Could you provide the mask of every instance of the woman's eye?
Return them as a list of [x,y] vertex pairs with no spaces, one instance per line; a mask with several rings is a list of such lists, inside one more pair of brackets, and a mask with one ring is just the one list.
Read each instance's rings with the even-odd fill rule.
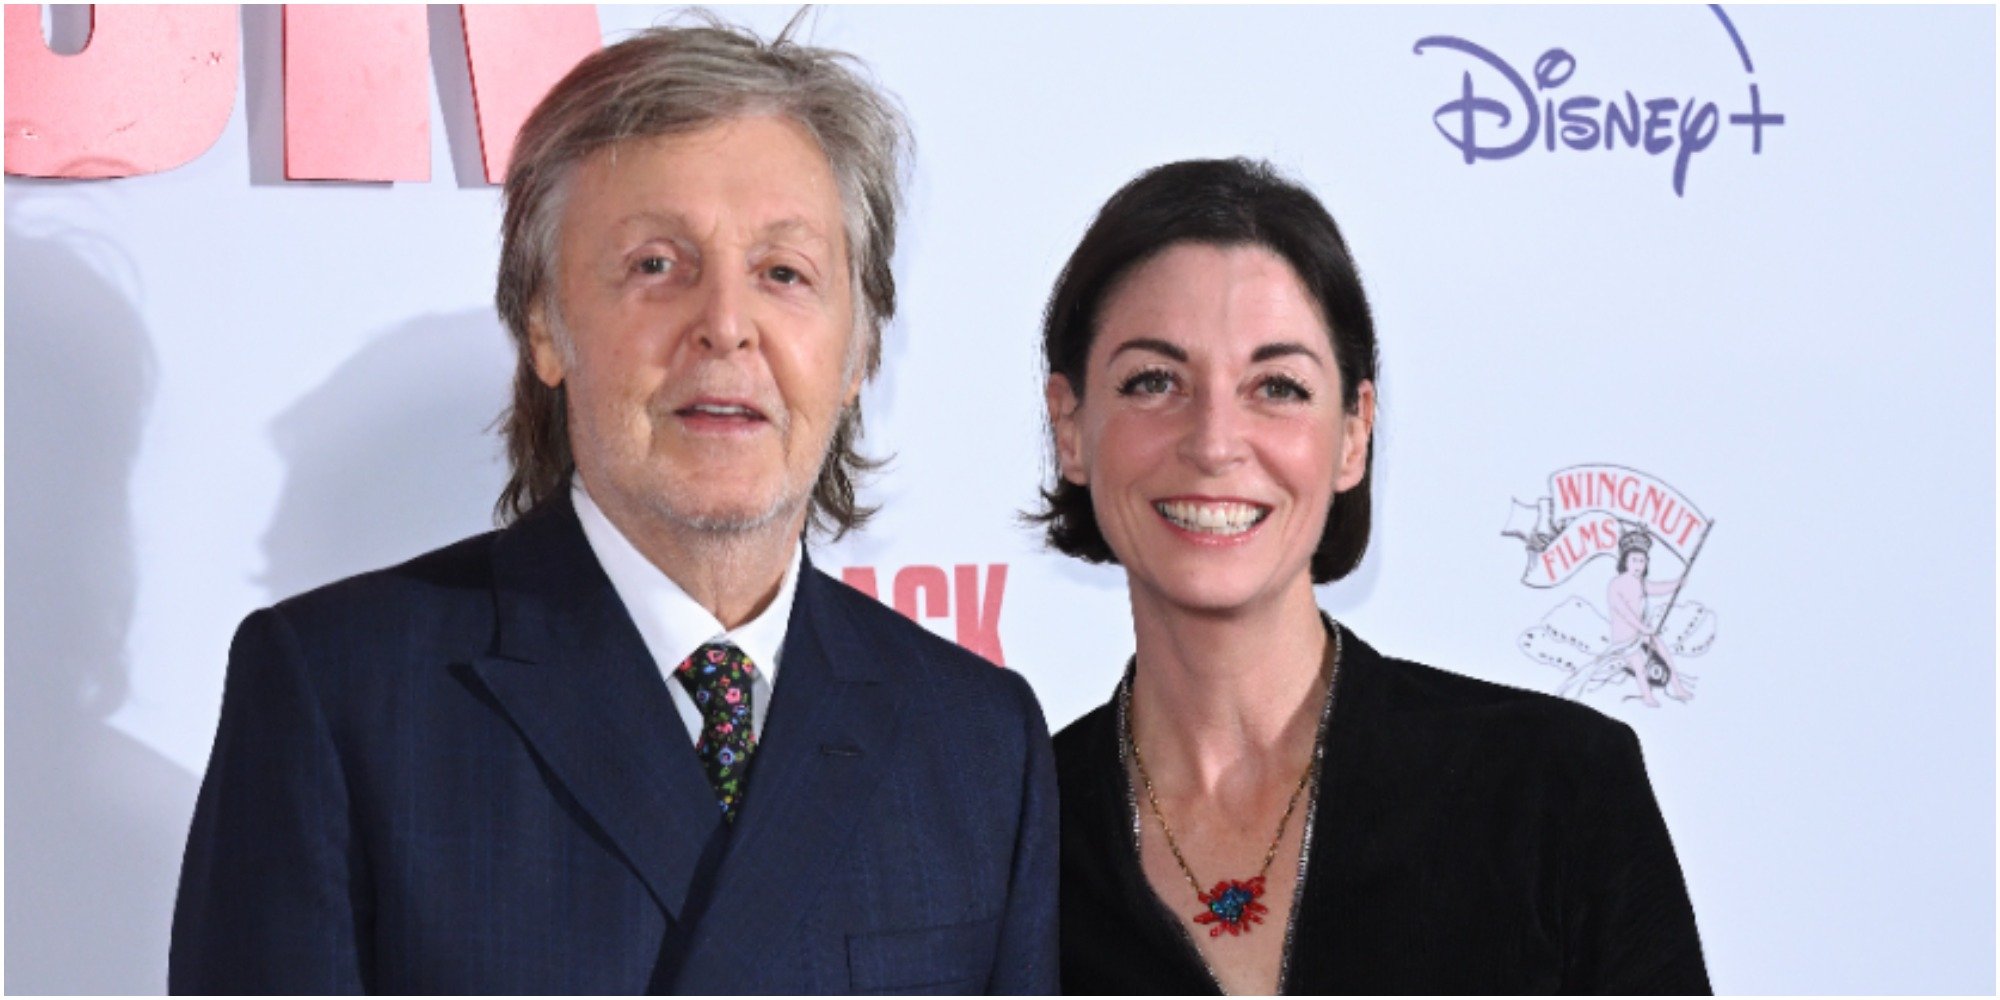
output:
[[1158,395],[1172,391],[1175,383],[1172,375],[1166,372],[1157,370],[1145,370],[1132,375],[1120,384],[1118,391],[1123,396]]
[[1264,398],[1273,400],[1306,401],[1312,399],[1312,393],[1300,383],[1292,379],[1283,377],[1272,377],[1262,382],[1258,388],[1259,394]]
[[768,274],[772,280],[782,285],[790,285],[803,283],[804,275],[796,269],[785,265],[778,265],[769,269]]

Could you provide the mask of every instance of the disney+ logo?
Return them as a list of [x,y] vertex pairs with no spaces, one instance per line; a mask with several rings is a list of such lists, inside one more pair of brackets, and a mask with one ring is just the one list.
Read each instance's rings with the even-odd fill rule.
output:
[[1764,109],[1749,52],[1721,7],[1710,5],[1735,46],[1749,80],[1745,107],[1724,115],[1716,101],[1673,96],[1641,97],[1626,89],[1620,97],[1559,93],[1577,73],[1578,59],[1560,46],[1541,53],[1525,77],[1502,57],[1467,39],[1443,35],[1426,36],[1414,45],[1418,55],[1433,47],[1459,53],[1493,70],[1508,87],[1497,96],[1477,90],[1473,72],[1464,72],[1459,95],[1439,106],[1433,116],[1434,125],[1447,142],[1460,151],[1466,164],[1516,157],[1540,142],[1548,151],[1632,148],[1653,157],[1673,153],[1672,183],[1676,196],[1683,196],[1692,158],[1713,146],[1724,126],[1748,130],[1752,155],[1761,155],[1766,129],[1785,124],[1785,116]]

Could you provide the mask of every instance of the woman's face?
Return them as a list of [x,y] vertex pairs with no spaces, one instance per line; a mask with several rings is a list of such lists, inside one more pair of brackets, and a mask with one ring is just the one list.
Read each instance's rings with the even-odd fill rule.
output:
[[1333,495],[1362,480],[1374,413],[1373,385],[1362,382],[1355,414],[1343,411],[1341,383],[1324,320],[1285,259],[1262,247],[1176,244],[1132,272],[1104,299],[1086,366],[1083,398],[1060,374],[1050,377],[1047,398],[1063,478],[1090,489],[1100,530],[1129,575],[1135,598],[1211,613],[1247,610],[1297,587],[1310,589],[1310,560],[1325,527]]

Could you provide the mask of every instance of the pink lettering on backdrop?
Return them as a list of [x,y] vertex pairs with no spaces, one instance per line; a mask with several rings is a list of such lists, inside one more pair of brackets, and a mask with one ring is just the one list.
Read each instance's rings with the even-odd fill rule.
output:
[[998,632],[999,620],[1007,572],[1006,564],[993,564],[988,567],[985,593],[982,601],[977,566],[962,564],[955,567],[957,641],[967,649],[997,664],[1005,663]]
[[1607,513],[1645,526],[1653,536],[1667,544],[1677,556],[1686,559],[1708,531],[1709,520],[1681,494],[1671,486],[1643,472],[1612,465],[1580,465],[1559,470],[1551,475],[1552,518],[1559,526],[1587,513]]
[[[121,177],[163,171],[195,160],[215,143],[233,111],[239,49],[236,6],[93,6],[91,42],[76,56],[57,55],[42,40],[40,5],[6,5],[6,173],[33,176],[85,178]],[[430,176],[429,38],[422,5],[361,6],[286,5],[284,16],[285,177],[302,180],[424,181]],[[519,128],[552,85],[602,43],[595,8],[587,5],[470,5],[460,8],[485,178],[502,182]]]
[[[983,589],[978,565],[958,564],[948,577],[943,567],[931,565],[905,566],[894,575],[892,607],[916,621],[954,616],[955,640],[959,645],[997,665],[1006,665],[998,630],[1008,570],[1007,564],[987,564]],[[852,566],[841,569],[841,580],[863,593],[880,601],[877,572],[874,567]]]
[[898,572],[895,579],[893,606],[897,611],[914,620],[924,617],[938,618],[947,615],[950,596],[950,584],[942,569],[935,566],[909,566]]
[[1620,525],[1614,517],[1587,516],[1572,521],[1541,552],[1537,561],[1532,563],[1522,581],[1530,586],[1547,588],[1561,585],[1597,557],[1616,555]]
[[864,594],[880,601],[876,570],[872,567],[851,566],[842,569],[841,578],[843,582]]
[[468,61],[470,67],[485,177],[489,183],[503,183],[516,136],[526,118],[547,92],[581,60],[601,47],[602,35],[594,6],[464,5],[461,10]]
[[422,5],[342,6],[289,4],[283,12],[285,177],[294,180],[424,181],[430,178],[430,106],[428,42],[425,9]]
[[51,51],[42,36],[40,5],[5,5],[5,172],[25,176],[80,178],[124,177],[160,172],[191,162],[209,149],[220,136],[234,107],[239,54],[238,9],[233,5],[166,6],[162,5],[93,6],[91,38],[80,53],[64,56]]

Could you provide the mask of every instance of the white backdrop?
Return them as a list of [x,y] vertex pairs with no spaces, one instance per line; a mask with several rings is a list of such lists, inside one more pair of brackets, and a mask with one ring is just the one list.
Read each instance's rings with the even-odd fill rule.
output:
[[[1058,268],[1102,200],[1139,169],[1174,158],[1263,156],[1316,189],[1346,230],[1376,307],[1384,361],[1376,534],[1361,571],[1322,592],[1323,604],[1382,650],[1512,685],[1554,692],[1564,673],[1522,654],[1519,636],[1565,601],[1603,608],[1607,559],[1551,590],[1522,586],[1523,540],[1500,533],[1570,465],[1619,464],[1671,484],[1716,523],[1682,596],[1710,610],[1713,640],[1680,664],[1699,679],[1695,699],[1650,709],[1609,686],[1581,698],[1638,730],[1691,887],[1715,985],[1728,992],[1990,992],[1994,989],[1995,23],[1991,9],[1728,8],[1685,8],[820,10],[811,39],[860,54],[912,112],[919,152],[898,271],[904,312],[887,334],[884,376],[865,395],[872,449],[897,457],[868,495],[887,506],[867,534],[817,552],[822,567],[874,569],[885,601],[899,576],[951,581],[938,631],[957,637],[960,608],[996,621],[1004,660],[1031,680],[1055,728],[1105,699],[1132,642],[1121,573],[1053,557],[1015,520],[1044,476],[1037,316]],[[277,11],[244,12],[243,85],[229,130],[203,159],[164,174],[108,181],[6,180],[6,987],[11,993],[160,990],[179,853],[216,720],[228,637],[251,609],[484,529],[504,470],[489,424],[503,404],[511,355],[491,305],[498,191],[477,182],[462,64],[448,59],[454,9],[434,7],[434,181],[399,185],[282,182]],[[1476,42],[1527,77],[1545,50],[1564,48],[1574,72],[1550,94],[1716,105],[1713,136],[1673,190],[1677,150],[1546,148],[1469,164],[1448,138],[1466,74],[1487,98],[1511,93],[1492,68],[1427,36]],[[607,40],[666,16],[660,8],[603,8]],[[1496,144],[1520,133],[1525,107],[1475,123]],[[729,15],[769,35],[791,10],[753,7]],[[1745,125],[1751,83],[1781,124]],[[1656,548],[1656,576],[1682,574],[1681,562]]]

